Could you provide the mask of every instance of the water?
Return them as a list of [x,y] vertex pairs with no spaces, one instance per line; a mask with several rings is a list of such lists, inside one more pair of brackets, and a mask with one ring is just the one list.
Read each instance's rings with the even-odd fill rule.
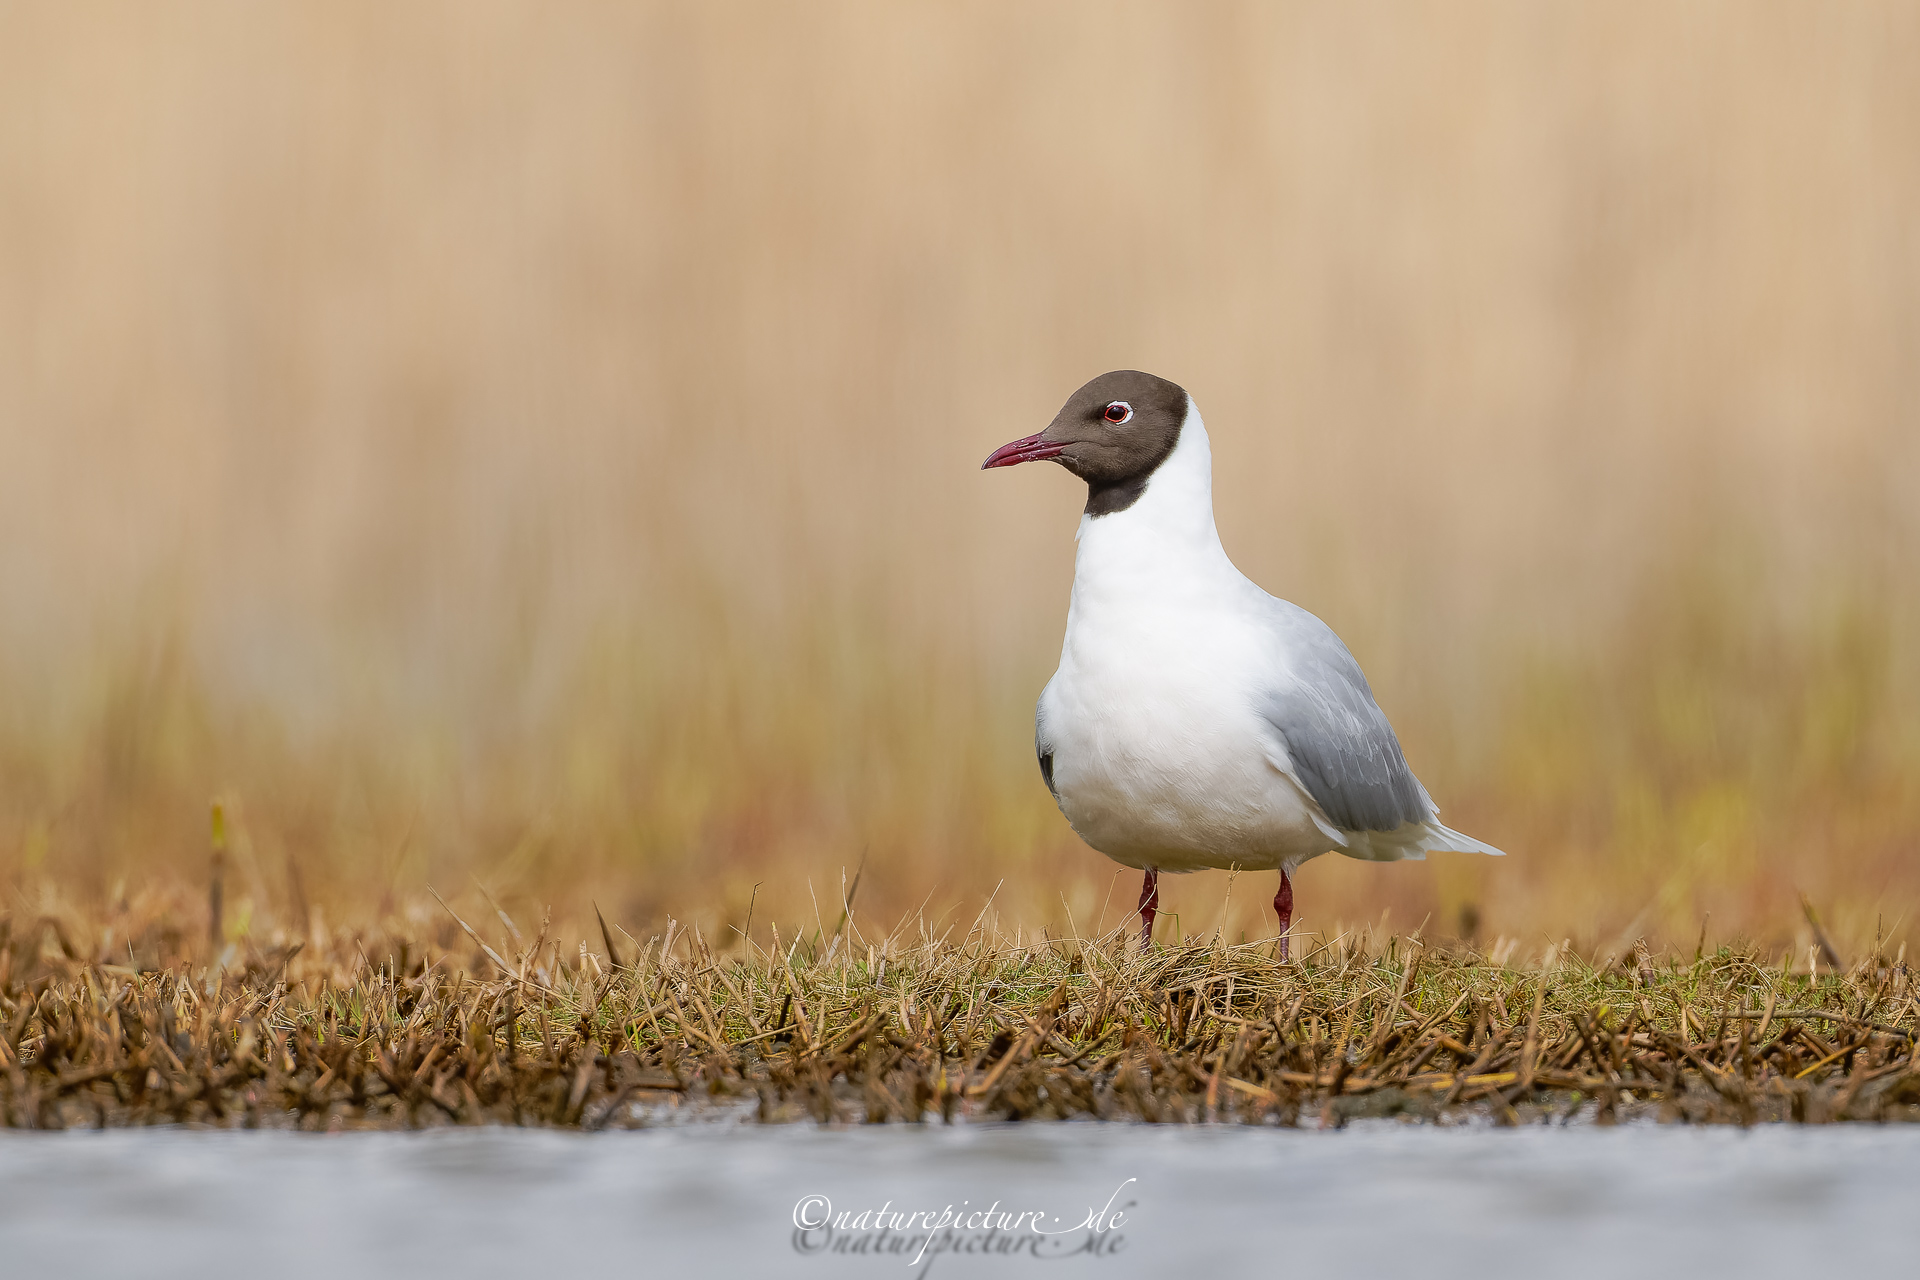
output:
[[[1909,1268],[1920,1244],[1920,1127],[1520,1129],[1437,1129],[1378,1122],[1336,1133],[1079,1124],[852,1129],[704,1125],[596,1135],[500,1130],[328,1135],[163,1131],[0,1135],[0,1274],[163,1278],[396,1276],[689,1275],[1130,1277],[1193,1274],[1500,1276],[1740,1275],[1745,1280]],[[795,1206],[806,1197],[827,1197],[836,1215],[890,1207],[961,1213],[1043,1210],[1045,1238],[1026,1228],[963,1231],[945,1240],[1024,1248],[1014,1255],[840,1254],[822,1233],[796,1241]],[[847,1243],[904,1241],[854,1229],[839,1234]],[[1105,1206],[1100,1232],[1083,1225]]]

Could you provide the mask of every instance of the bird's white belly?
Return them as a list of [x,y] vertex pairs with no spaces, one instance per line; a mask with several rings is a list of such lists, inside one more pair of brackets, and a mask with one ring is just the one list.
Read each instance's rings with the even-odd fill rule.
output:
[[1331,843],[1315,825],[1300,791],[1273,759],[1284,750],[1260,716],[1248,691],[1220,678],[1220,668],[1189,647],[1173,654],[1147,644],[1077,662],[1069,651],[1039,706],[1042,738],[1053,750],[1052,779],[1060,808],[1082,840],[1125,866],[1178,872],[1210,868],[1271,869],[1327,851]]

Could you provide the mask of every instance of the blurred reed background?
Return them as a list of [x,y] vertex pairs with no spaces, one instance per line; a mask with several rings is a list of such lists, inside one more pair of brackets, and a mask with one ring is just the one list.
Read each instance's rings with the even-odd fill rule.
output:
[[[1218,516],[1229,552],[1257,582],[1320,613],[1355,649],[1447,819],[1513,855],[1381,868],[1322,858],[1301,882],[1305,926],[1375,923],[1603,947],[1623,935],[1738,935],[1805,948],[1801,891],[1851,943],[1910,928],[1920,849],[1920,10],[1910,3],[982,4],[0,4],[0,868],[13,910],[124,900],[204,878],[210,799],[237,814],[229,933],[417,911],[425,887],[579,923],[593,902],[640,935],[674,915],[716,934],[746,921],[833,925],[842,879],[865,859],[861,913],[968,927],[988,900],[1006,928],[1113,927],[1138,887],[1072,837],[1032,764],[1030,706],[1058,656],[1081,489],[1054,468],[978,474],[991,447],[1040,428],[1082,380],[1115,366],[1156,370],[1194,392],[1216,443]],[[1271,878],[1203,875],[1162,890],[1186,931],[1268,932]]]

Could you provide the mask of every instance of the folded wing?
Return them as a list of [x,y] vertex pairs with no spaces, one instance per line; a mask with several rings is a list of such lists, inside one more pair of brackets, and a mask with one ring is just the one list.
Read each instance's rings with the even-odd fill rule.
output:
[[1284,601],[1273,600],[1282,660],[1262,701],[1261,712],[1276,734],[1276,765],[1291,776],[1324,815],[1322,831],[1337,848],[1351,856],[1372,860],[1420,859],[1429,851],[1502,852],[1440,824],[1432,800],[1410,769],[1392,727],[1375,701],[1360,667],[1338,637],[1315,616]]
[[1431,800],[1410,769],[1392,727],[1376,702],[1356,661],[1332,632],[1307,615],[1315,627],[1289,626],[1285,677],[1268,693],[1261,711],[1282,739],[1295,778],[1335,827],[1348,831],[1392,832],[1410,823],[1422,823],[1436,816]]

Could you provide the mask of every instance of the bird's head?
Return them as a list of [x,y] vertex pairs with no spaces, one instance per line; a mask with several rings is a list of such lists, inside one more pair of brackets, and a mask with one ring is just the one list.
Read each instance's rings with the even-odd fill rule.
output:
[[983,470],[1037,460],[1054,460],[1089,485],[1087,513],[1096,516],[1123,510],[1139,497],[1155,469],[1173,452],[1189,409],[1189,396],[1180,386],[1151,374],[1123,369],[1101,375],[1076,390],[1045,430],[997,448],[983,463]]

